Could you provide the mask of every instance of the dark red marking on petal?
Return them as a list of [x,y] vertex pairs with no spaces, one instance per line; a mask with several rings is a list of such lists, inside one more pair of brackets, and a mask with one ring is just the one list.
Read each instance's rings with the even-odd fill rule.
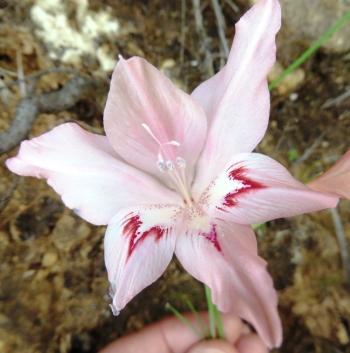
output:
[[163,236],[163,235],[168,233],[168,229],[163,228],[159,226],[154,226],[144,232],[140,232],[140,228],[143,223],[140,218],[141,217],[137,215],[126,219],[124,223],[123,231],[123,235],[129,238],[128,259],[131,256],[137,245],[143,241],[147,236],[152,235],[154,236],[156,241],[160,240]]
[[201,236],[203,236],[213,244],[216,249],[220,252],[222,251],[219,243],[216,229],[216,225],[214,223],[211,227],[210,231],[207,233],[203,233],[205,232],[200,233]]
[[[238,201],[238,197],[243,194],[245,194],[254,190],[265,188],[266,186],[247,177],[248,169],[242,166],[236,169],[230,170],[228,175],[230,180],[236,180],[240,181],[243,185],[240,189],[230,192],[226,195],[224,199],[223,206],[229,207],[233,207],[237,205]],[[218,209],[223,210],[223,209],[218,207]]]

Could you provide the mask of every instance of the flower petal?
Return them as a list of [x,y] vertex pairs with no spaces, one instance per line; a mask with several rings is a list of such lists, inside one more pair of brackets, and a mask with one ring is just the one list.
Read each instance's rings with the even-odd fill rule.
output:
[[185,269],[198,280],[208,285],[211,289],[214,302],[222,312],[235,314],[246,320],[253,325],[263,340],[270,348],[279,346],[282,338],[282,329],[277,310],[277,295],[273,287],[272,279],[266,270],[266,262],[258,256],[255,236],[250,227],[217,220],[212,225],[211,237],[203,236],[202,232],[191,230],[177,239],[175,252],[177,257]]
[[104,114],[104,123],[107,136],[115,150],[128,162],[164,180],[165,176],[159,169],[157,162],[171,160],[174,164],[177,157],[184,159],[187,165],[188,178],[192,178],[194,165],[202,148],[206,134],[206,119],[204,111],[191,97],[174,86],[171,81],[153,66],[143,59],[136,57],[127,60],[121,59],[118,63],[112,77],[111,86]]
[[170,205],[156,205],[152,206],[131,208],[120,211],[112,220],[108,226],[105,238],[105,262],[111,287],[113,300],[112,309],[116,315],[124,308],[127,303],[143,289],[159,278],[168,265],[172,258],[175,246],[175,239],[177,223],[177,218],[180,211],[178,207]]
[[207,213],[242,224],[252,224],[265,222],[276,218],[287,217],[334,207],[338,204],[338,198],[333,195],[312,190],[292,177],[285,167],[274,160],[264,155],[255,153],[243,153],[235,156],[228,165],[224,172],[210,184],[206,191],[201,196],[199,202]]
[[78,125],[73,123],[66,123],[55,128],[51,131],[31,140],[23,141],[17,156],[6,161],[7,167],[13,172],[20,175],[47,179],[48,184],[54,188],[56,192],[60,194],[64,203],[87,221],[97,225],[107,224],[110,220],[121,208],[143,203],[148,204],[155,203],[176,202],[177,195],[163,186],[153,178],[119,160],[117,155],[109,143],[106,137],[87,132]]
[[307,185],[311,188],[320,191],[333,193],[337,195],[342,198],[349,199],[350,201],[350,149],[337,163],[326,172]]
[[265,133],[268,124],[270,107],[270,98],[267,81],[267,76],[275,61],[276,53],[275,37],[280,27],[281,13],[279,2],[275,0],[261,0],[245,14],[236,25],[236,33],[226,66],[217,74],[207,81],[203,83],[191,94],[204,108],[209,120],[207,141],[199,161],[198,179],[201,180],[202,186],[206,185],[219,173],[234,154],[244,152],[251,152],[261,140]]

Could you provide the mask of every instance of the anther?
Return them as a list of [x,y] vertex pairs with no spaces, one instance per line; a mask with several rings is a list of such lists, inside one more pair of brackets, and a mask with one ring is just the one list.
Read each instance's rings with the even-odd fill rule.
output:
[[170,171],[174,170],[175,167],[173,161],[169,160],[167,160],[166,163],[166,167],[168,171]]
[[157,163],[158,169],[162,172],[168,171],[167,170],[167,166],[164,161],[158,160]]
[[182,169],[186,167],[186,163],[185,159],[184,159],[181,157],[177,157],[176,160],[176,165],[180,168]]

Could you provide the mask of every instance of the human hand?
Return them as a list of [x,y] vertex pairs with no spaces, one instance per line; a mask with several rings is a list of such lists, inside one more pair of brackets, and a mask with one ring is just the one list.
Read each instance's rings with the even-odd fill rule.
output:
[[[245,326],[239,318],[231,315],[223,315],[223,320],[226,340],[205,340],[197,335],[187,326],[175,318],[169,318],[148,326],[144,329],[136,333],[121,338],[113,342],[102,350],[100,353],[267,353],[268,351],[266,347],[257,335],[250,332],[247,326]],[[187,317],[195,327],[199,326],[192,314],[185,317]],[[203,321],[207,321],[207,315],[202,313]]]

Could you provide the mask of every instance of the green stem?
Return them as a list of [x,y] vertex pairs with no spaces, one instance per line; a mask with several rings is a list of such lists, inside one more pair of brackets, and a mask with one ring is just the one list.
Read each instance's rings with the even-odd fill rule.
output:
[[213,301],[212,303],[211,291],[209,287],[205,285],[205,293],[207,301],[208,312],[209,322],[209,327],[210,337],[213,339],[217,338],[216,337],[216,326],[215,307]]
[[270,83],[269,88],[271,90],[275,89],[285,78],[300,66],[307,60],[324,44],[340,29],[350,20],[350,10],[345,15],[340,18],[320,36],[321,37],[317,40],[288,67],[274,80]]
[[224,325],[223,324],[222,317],[220,312],[214,304],[216,324],[218,335],[220,339],[225,339]]
[[219,311],[214,303],[213,304],[210,288],[205,285],[205,291],[207,302],[209,321],[210,336],[212,339],[216,338],[225,339],[224,327],[220,311]]

